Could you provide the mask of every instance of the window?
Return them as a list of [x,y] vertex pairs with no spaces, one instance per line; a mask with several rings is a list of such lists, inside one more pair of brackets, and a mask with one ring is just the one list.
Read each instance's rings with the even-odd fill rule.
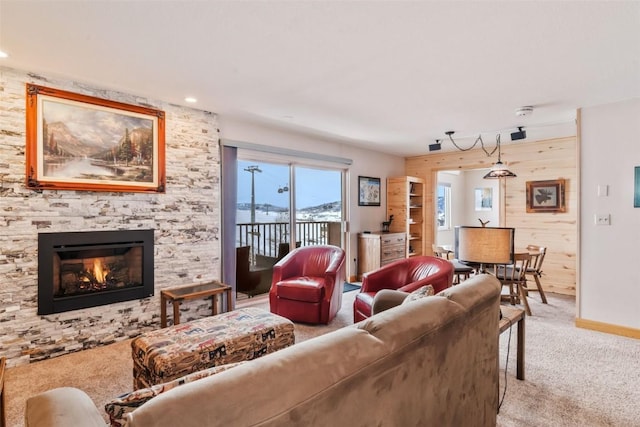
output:
[[437,216],[436,221],[437,219],[438,230],[447,230],[451,228],[451,188],[450,184],[446,183],[438,183],[437,188],[437,210],[436,208]]

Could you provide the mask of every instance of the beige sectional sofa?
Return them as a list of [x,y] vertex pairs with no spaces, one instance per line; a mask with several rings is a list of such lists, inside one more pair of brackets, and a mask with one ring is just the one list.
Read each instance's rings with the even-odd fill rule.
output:
[[[176,387],[158,395],[125,416],[129,427],[148,426],[160,427],[245,426],[373,426],[437,425],[446,426],[495,426],[498,401],[498,333],[500,284],[493,276],[480,275],[431,297],[421,299],[389,309],[359,323],[295,345],[205,378]],[[76,399],[84,404],[63,404],[60,393],[69,393],[69,389],[56,389],[27,401],[26,426],[100,425],[100,414],[89,399]]]

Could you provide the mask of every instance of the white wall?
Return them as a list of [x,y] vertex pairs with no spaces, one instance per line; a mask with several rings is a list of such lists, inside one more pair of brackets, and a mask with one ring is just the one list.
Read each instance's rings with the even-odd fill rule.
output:
[[[285,132],[247,121],[240,120],[221,115],[219,117],[222,139],[227,139],[285,148],[352,159],[354,163],[348,167],[348,173],[347,216],[350,223],[346,250],[348,262],[347,267],[347,276],[356,276],[357,238],[358,233],[364,230],[375,231],[380,230],[382,221],[386,220],[386,177],[404,175],[404,158],[342,144],[323,137],[314,138],[294,132]],[[381,177],[381,207],[366,207],[358,206],[358,176]]]
[[[640,166],[640,98],[622,102],[583,109],[581,124],[580,170],[581,174],[580,237],[578,318],[632,328],[640,328],[640,276],[638,243],[640,239],[640,208],[634,208],[634,167]],[[593,219],[595,214],[610,214],[611,226],[596,226]],[[608,185],[609,196],[598,198],[597,185]]]
[[[499,214],[499,179],[483,179],[484,175],[488,172],[488,168],[482,170],[470,170],[464,172],[465,182],[465,219],[458,225],[473,226],[481,226],[479,219],[485,222],[489,220],[488,227],[500,227]],[[488,187],[492,189],[493,204],[491,210],[485,211],[475,211],[475,190],[479,188],[486,188]]]

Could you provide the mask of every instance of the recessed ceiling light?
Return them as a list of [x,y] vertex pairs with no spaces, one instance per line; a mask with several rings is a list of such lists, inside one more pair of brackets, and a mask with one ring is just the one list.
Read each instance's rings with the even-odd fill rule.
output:
[[9,55],[5,52],[4,51],[0,51],[0,58],[7,58]]
[[192,103],[196,103],[197,101],[198,100],[194,97],[186,97],[185,100],[185,102]]

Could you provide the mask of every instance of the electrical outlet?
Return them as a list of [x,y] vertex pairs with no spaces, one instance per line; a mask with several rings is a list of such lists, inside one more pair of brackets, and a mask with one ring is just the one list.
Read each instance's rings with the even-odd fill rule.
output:
[[610,225],[610,215],[608,214],[596,214],[595,217],[595,225]]

